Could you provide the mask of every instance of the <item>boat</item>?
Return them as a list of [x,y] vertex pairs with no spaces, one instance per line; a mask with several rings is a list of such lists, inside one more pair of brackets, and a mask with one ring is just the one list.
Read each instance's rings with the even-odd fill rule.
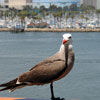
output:
[[16,32],[16,33],[20,32],[24,32],[24,26],[20,25],[17,25],[13,27],[9,30],[12,32]]

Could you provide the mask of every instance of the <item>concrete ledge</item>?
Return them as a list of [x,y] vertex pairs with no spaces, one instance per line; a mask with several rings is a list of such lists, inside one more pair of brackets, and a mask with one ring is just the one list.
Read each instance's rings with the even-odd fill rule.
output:
[[0,97],[0,100],[20,100],[25,98],[12,98],[8,97],[10,98],[6,97]]
[[51,100],[49,99],[36,99],[24,98],[19,98],[7,97],[0,97],[0,100]]

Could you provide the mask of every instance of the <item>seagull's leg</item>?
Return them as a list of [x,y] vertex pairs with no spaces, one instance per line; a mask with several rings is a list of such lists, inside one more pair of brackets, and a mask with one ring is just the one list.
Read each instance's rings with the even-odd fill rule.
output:
[[66,100],[63,98],[58,98],[60,97],[56,98],[54,96],[53,87],[53,83],[50,84],[51,94],[51,100]]
[[54,100],[55,99],[53,89],[53,83],[50,84],[51,94],[51,99]]

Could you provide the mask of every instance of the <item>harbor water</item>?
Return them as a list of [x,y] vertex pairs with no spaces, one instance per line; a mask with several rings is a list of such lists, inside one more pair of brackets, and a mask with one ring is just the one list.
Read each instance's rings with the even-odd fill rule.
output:
[[[71,72],[64,78],[54,83],[54,88],[55,96],[65,98],[65,100],[100,100],[100,33],[98,32],[71,32],[71,33],[73,37],[73,46],[75,53],[75,63],[73,68]],[[58,51],[62,42],[62,38],[63,32],[30,32],[20,33],[0,32],[0,84],[6,82],[15,78],[19,75],[26,71],[27,71],[36,64],[42,60],[52,55],[57,51]],[[42,86],[38,86],[26,87],[19,90],[13,91],[15,92],[9,93],[8,91],[0,92],[0,97],[22,97],[40,99],[49,99],[50,97],[50,91],[49,84]]]

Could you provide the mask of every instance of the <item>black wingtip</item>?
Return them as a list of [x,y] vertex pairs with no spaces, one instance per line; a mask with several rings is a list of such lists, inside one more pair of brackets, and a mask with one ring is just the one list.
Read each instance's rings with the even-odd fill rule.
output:
[[17,78],[12,80],[11,81],[6,83],[0,84],[0,87],[6,87],[15,85],[17,81]]
[[1,89],[0,88],[0,92],[10,89],[12,87],[6,87]]

